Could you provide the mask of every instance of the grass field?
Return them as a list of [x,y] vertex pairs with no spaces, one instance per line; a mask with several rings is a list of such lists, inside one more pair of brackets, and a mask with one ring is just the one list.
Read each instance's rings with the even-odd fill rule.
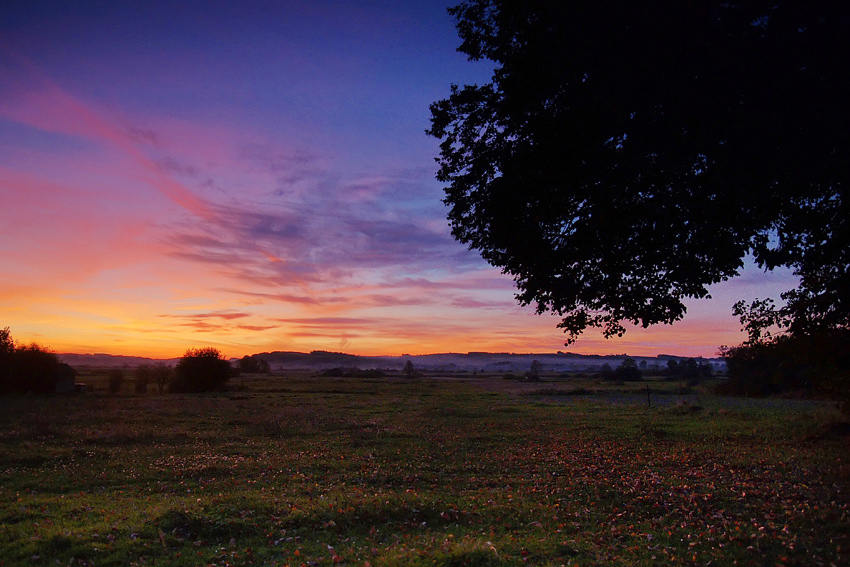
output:
[[839,416],[828,404],[731,402],[699,391],[684,403],[671,403],[673,392],[690,393],[677,384],[654,385],[653,407],[647,407],[640,384],[627,393],[587,380],[524,384],[493,378],[337,379],[302,376],[248,377],[243,390],[209,395],[101,394],[0,399],[0,565],[471,565],[849,565],[850,533],[848,438],[829,427]]

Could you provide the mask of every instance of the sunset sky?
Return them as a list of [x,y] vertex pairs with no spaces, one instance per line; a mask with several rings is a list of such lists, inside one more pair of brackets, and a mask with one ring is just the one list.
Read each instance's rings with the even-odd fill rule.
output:
[[273,350],[331,350],[363,355],[482,351],[714,355],[720,344],[737,344],[744,339],[730,306],[739,298],[774,296],[794,283],[788,276],[748,269],[742,277],[712,288],[714,299],[692,302],[685,320],[672,326],[629,330],[623,339],[606,340],[595,330],[567,348],[554,317],[515,304],[513,282],[450,237],[440,184],[434,179],[438,141],[427,136],[430,103],[448,95],[450,83],[486,82],[491,68],[455,52],[458,41],[445,1],[41,2],[5,0],[0,7],[0,323],[19,341],[36,341],[57,351],[173,357],[194,346],[218,346],[228,357]]

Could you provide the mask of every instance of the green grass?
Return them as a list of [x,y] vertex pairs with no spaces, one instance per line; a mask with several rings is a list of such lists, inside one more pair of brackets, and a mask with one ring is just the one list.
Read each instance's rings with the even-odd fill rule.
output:
[[[689,402],[653,405],[604,399],[645,385],[614,386],[585,380],[523,384],[479,377],[364,380],[274,376],[247,378],[244,391],[205,395],[106,395],[0,398],[0,565],[147,565],[411,565],[466,566],[531,565],[840,565],[850,562],[847,437],[828,435],[827,425],[838,417],[828,405],[732,403],[699,390],[699,409]],[[595,398],[548,389],[596,392]],[[680,385],[663,384],[673,396]]]

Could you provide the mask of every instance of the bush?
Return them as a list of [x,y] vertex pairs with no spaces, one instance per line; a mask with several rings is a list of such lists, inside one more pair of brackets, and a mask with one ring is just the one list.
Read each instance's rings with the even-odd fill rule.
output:
[[159,395],[163,393],[166,386],[172,381],[172,377],[174,373],[172,368],[164,364],[158,364],[153,366],[153,372],[154,380],[157,385]]
[[188,349],[176,366],[174,379],[170,382],[169,391],[174,392],[203,392],[223,389],[231,374],[230,365],[219,350],[211,347]]
[[146,393],[149,386],[153,384],[157,386],[159,394],[162,394],[166,386],[171,382],[172,376],[172,369],[166,365],[161,364],[146,364],[138,366],[134,372],[135,392],[142,394]]

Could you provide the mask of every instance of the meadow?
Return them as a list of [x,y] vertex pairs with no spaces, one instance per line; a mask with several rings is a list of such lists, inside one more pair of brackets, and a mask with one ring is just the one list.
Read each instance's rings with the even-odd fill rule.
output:
[[834,425],[840,416],[829,403],[724,399],[677,383],[653,384],[652,406],[646,404],[643,384],[611,385],[578,378],[519,384],[487,376],[351,379],[293,375],[253,376],[234,381],[230,392],[203,395],[147,394],[91,392],[79,395],[0,397],[0,565],[286,565],[295,566],[338,565],[481,566],[524,565],[847,565],[850,561],[849,437]]

